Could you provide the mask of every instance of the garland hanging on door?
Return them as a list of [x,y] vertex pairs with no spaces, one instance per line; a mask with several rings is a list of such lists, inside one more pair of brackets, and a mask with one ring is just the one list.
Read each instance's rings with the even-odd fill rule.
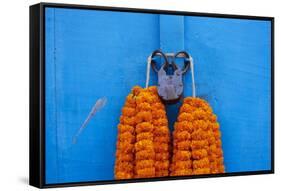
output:
[[168,126],[168,121],[166,115],[165,108],[159,97],[158,98],[156,87],[142,88],[137,85],[127,97],[125,104],[122,110],[122,114],[120,118],[120,122],[118,126],[118,137],[116,153],[115,172],[115,178],[118,179],[143,178],[167,176],[169,175],[169,164],[170,156],[169,152],[170,138]]
[[[193,65],[192,59],[184,50],[174,55],[175,58],[181,56],[185,58],[184,69],[180,70],[175,63],[169,64],[168,59],[161,51],[157,50],[149,57],[147,71],[147,79],[145,88],[135,86],[127,97],[122,113],[118,127],[118,135],[116,149],[115,172],[115,179],[148,178],[154,177],[175,176],[220,173],[224,173],[223,154],[222,150],[221,135],[216,115],[214,115],[212,109],[206,101],[195,96],[195,89]],[[164,103],[169,104],[174,103],[180,100],[183,92],[182,83],[182,77],[189,67],[191,68],[192,80],[192,92],[193,96],[185,98],[179,112],[177,120],[174,125],[173,138],[173,144],[171,141],[167,118]],[[158,74],[159,83],[158,87],[152,86],[148,87],[150,64],[152,64],[153,68]],[[156,68],[156,64],[153,58],[156,54],[163,57],[165,62],[158,71]],[[165,70],[168,67],[173,67],[175,76],[167,77]]]

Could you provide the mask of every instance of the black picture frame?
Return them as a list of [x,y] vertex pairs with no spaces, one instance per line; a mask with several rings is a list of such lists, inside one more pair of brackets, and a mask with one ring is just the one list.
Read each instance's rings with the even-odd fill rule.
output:
[[[29,141],[29,184],[36,187],[41,188],[61,187],[106,184],[139,182],[156,181],[171,180],[190,179],[199,178],[222,177],[247,175],[270,174],[274,173],[274,17],[267,17],[243,15],[220,14],[210,13],[189,12],[164,10],[142,9],[115,7],[110,7],[67,4],[44,3],[40,3],[35,5],[30,6],[30,57],[30,105],[29,114],[30,118]],[[45,21],[45,7],[69,8],[74,9],[105,10],[123,12],[153,13],[158,14],[165,14],[191,16],[213,17],[220,18],[234,18],[256,20],[265,20],[271,22],[271,169],[269,170],[243,172],[239,172],[219,174],[183,176],[174,177],[152,178],[125,180],[95,181],[83,182],[74,182],[54,184],[46,184],[45,179],[45,98]]]

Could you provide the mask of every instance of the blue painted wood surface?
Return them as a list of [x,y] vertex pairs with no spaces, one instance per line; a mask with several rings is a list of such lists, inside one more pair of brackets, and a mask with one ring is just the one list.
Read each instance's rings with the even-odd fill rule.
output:
[[[234,172],[264,170],[270,169],[270,123],[270,69],[270,32],[270,22],[249,20],[200,17],[176,17],[151,14],[99,11],[88,10],[53,8],[46,8],[46,183],[55,183],[102,180],[112,180],[114,176],[115,147],[118,121],[125,98],[134,85],[145,85],[146,62],[147,57],[153,50],[163,47],[173,40],[170,47],[181,46],[193,56],[195,63],[195,77],[197,84],[197,94],[208,101],[217,115],[221,126],[226,172]],[[106,97],[108,101],[104,108],[98,112],[78,138],[77,143],[73,144],[72,139],[90,111],[94,103],[101,97]],[[179,37],[168,35],[163,24],[163,18],[170,21],[171,25],[180,25],[183,29],[174,31]],[[185,96],[191,96],[190,74],[186,74],[185,79]],[[156,76],[152,71],[150,84],[156,84]],[[176,107],[173,112],[168,113],[176,116]]]

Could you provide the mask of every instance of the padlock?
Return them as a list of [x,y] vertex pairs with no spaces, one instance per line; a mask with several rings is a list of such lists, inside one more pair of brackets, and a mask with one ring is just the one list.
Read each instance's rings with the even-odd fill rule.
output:
[[[164,58],[164,65],[163,63],[159,70],[156,68],[156,64],[155,60],[152,59],[151,62],[152,68],[157,72],[158,76],[158,83],[157,90],[160,97],[164,103],[169,104],[173,104],[178,102],[181,98],[183,94],[183,80],[182,78],[184,73],[188,70],[190,63],[189,59],[189,55],[185,51],[181,51],[175,54],[172,58],[172,63],[169,63],[167,56],[162,52],[159,50],[155,50],[152,55],[151,58],[153,58],[157,55],[159,55]],[[184,62],[184,66],[182,70],[177,66],[174,59],[179,57],[185,58]],[[167,74],[167,72],[170,67],[172,70],[172,74]]]
[[178,102],[182,96],[183,92],[182,72],[181,69],[180,69],[175,65],[173,66],[176,66],[176,70],[172,71],[175,72],[171,75],[168,75],[164,68],[165,68],[165,65],[163,65],[158,72],[158,83],[157,90],[160,97],[164,102],[168,104],[172,104]]

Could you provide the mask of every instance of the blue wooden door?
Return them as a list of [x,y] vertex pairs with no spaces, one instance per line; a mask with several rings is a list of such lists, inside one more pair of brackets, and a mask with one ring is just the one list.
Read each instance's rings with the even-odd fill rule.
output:
[[[226,171],[233,172],[267,170],[271,169],[270,136],[270,110],[271,95],[270,82],[271,27],[269,21],[263,21],[186,16],[178,16],[150,14],[56,8],[46,8],[46,110],[46,183],[58,183],[88,181],[114,180],[114,172],[115,148],[117,133],[117,126],[125,98],[133,86],[137,85],[144,86],[146,75],[146,61],[148,56],[153,50],[161,48],[165,52],[176,52],[180,50],[186,50],[193,56],[195,63],[195,76],[197,87],[197,95],[207,100],[211,105],[218,118],[221,128]],[[94,117],[78,138],[76,144],[71,140],[87,116],[95,102],[102,97],[107,97],[107,103]],[[172,122],[177,114],[178,105],[167,108],[172,131]],[[185,79],[185,96],[191,96],[190,74],[186,74]],[[151,73],[150,85],[156,84],[156,75]]]

